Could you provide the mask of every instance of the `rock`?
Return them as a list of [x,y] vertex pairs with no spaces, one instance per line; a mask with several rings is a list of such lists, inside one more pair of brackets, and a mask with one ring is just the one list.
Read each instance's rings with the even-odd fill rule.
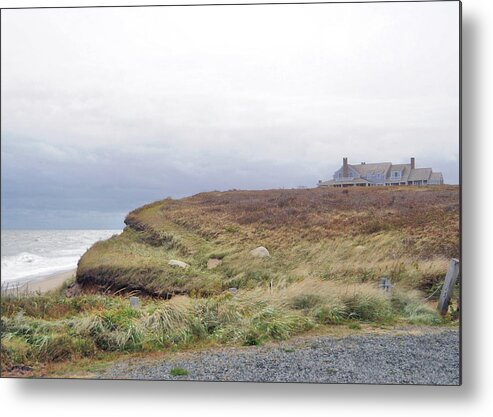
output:
[[265,247],[261,246],[252,250],[250,253],[252,256],[261,258],[265,257],[269,257],[270,255],[269,251],[265,248]]
[[14,373],[19,374],[23,375],[32,371],[33,371],[33,368],[29,366],[22,364],[18,364],[20,365],[14,365],[7,369],[11,372],[16,372]]
[[65,296],[69,298],[81,295],[82,293],[82,289],[79,283],[75,282],[70,285],[69,285],[65,291]]
[[207,265],[207,269],[213,269],[217,267],[222,264],[222,260],[216,258],[212,258],[208,260]]
[[175,267],[186,268],[190,267],[188,266],[190,265],[182,261],[176,260],[170,260],[168,263],[168,265]]

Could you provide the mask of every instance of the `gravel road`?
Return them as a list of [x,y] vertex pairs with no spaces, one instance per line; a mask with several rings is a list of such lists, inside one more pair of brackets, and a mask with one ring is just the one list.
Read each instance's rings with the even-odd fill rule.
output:
[[[362,335],[337,338],[324,336],[301,339],[263,347],[231,348],[214,349],[193,353],[174,354],[165,360],[136,364],[132,361],[117,363],[99,377],[104,378],[159,380],[239,381],[272,382],[356,383],[389,384],[416,384],[459,385],[459,332],[455,329],[447,329],[426,334],[374,335]],[[170,373],[173,368],[182,368],[188,371],[188,375],[172,377]]]

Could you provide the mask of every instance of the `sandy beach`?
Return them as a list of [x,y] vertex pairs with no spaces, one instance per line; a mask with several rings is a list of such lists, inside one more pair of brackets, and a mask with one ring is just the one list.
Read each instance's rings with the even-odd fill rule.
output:
[[65,281],[71,278],[75,275],[76,269],[72,269],[72,270],[60,272],[44,277],[31,281],[25,283],[17,287],[10,289],[7,288],[6,292],[17,292],[21,294],[26,292],[31,293],[39,292],[44,293],[57,289],[61,287]]

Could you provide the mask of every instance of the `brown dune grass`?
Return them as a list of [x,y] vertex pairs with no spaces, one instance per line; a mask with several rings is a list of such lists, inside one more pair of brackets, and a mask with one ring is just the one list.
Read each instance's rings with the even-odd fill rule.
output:
[[[376,188],[244,191],[210,192],[178,200],[167,199],[150,204],[131,212],[126,219],[127,228],[121,236],[94,246],[81,260],[77,274],[79,282],[98,281],[115,284],[118,288],[125,285],[153,293],[216,293],[232,286],[249,288],[272,281],[296,281],[308,277],[355,282],[375,281],[384,274],[410,288],[430,289],[441,279],[449,258],[459,256],[459,190],[457,186],[434,186],[430,187],[388,187]],[[249,251],[259,245],[267,247],[271,254],[271,258],[259,260],[251,258]],[[190,264],[192,268],[177,271],[166,264],[169,259],[181,259]],[[221,267],[210,271],[205,268],[207,260],[214,257],[223,259]]]

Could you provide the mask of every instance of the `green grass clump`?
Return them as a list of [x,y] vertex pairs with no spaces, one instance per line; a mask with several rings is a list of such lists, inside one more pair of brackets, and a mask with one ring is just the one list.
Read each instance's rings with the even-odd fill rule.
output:
[[299,310],[307,310],[313,308],[318,305],[322,303],[323,299],[319,296],[314,294],[302,294],[294,297],[291,301],[291,308]]
[[83,295],[76,297],[68,298],[60,294],[42,294],[34,296],[18,297],[5,294],[2,296],[6,302],[2,302],[1,307],[1,313],[2,317],[8,317],[22,312],[24,315],[36,318],[58,319],[65,318],[85,312],[97,309],[107,309],[112,307],[115,303],[115,299],[98,295]]
[[292,335],[311,328],[313,327],[313,322],[308,318],[302,315],[287,312],[279,308],[268,306],[256,313],[251,319],[251,324],[250,333],[246,334],[258,334],[260,343],[264,339],[284,340]]
[[348,318],[364,321],[385,322],[393,319],[394,315],[390,301],[383,295],[372,293],[367,293],[359,292],[356,293],[345,295],[342,300],[346,309]]
[[92,340],[97,348],[104,351],[132,351],[141,350],[143,345],[145,334],[145,329],[137,319],[140,315],[136,311],[127,307],[101,313],[76,319],[70,321],[70,326],[73,333],[80,337]]
[[173,376],[186,376],[189,374],[188,370],[185,369],[180,367],[175,367],[177,368],[172,368],[170,371],[170,375]]
[[341,302],[336,300],[335,302],[327,303],[317,309],[314,314],[317,321],[322,324],[339,324],[343,322],[348,316],[347,309],[345,305]]
[[[96,303],[92,309],[79,312],[76,302],[72,304],[73,311],[64,312],[62,319],[56,313],[53,319],[45,319],[29,316],[21,312],[2,318],[2,353],[5,365],[47,363],[94,356],[103,352],[123,352],[150,351],[164,348],[175,349],[209,341],[225,344],[237,343],[251,345],[264,343],[269,340],[283,340],[313,327],[314,321],[302,313],[282,306],[271,305],[264,299],[257,299],[257,293],[236,297],[226,293],[215,297],[203,298],[176,297],[169,301],[143,301],[140,309],[131,309],[123,297],[109,297],[108,308],[102,311]],[[11,300],[14,306],[2,300],[2,304],[12,313],[19,304],[17,300]],[[46,311],[31,310],[32,314],[46,316]],[[30,296],[31,300],[36,302],[36,296]]]
[[437,310],[431,307],[425,303],[423,298],[415,291],[406,292],[398,291],[394,291],[391,300],[394,310],[399,314],[406,318],[411,324],[434,325],[438,325],[443,323],[443,318],[438,314]]
[[63,322],[52,322],[40,319],[35,319],[19,314],[10,318],[2,318],[2,346],[5,350],[5,354],[7,358],[7,363],[12,362],[19,364],[42,362],[57,362],[69,359],[73,353],[79,350],[81,355],[87,354],[91,354],[95,351],[90,351],[82,345],[77,337],[72,337],[69,330]]
[[444,322],[442,317],[438,313],[435,309],[433,309],[428,306],[420,304],[409,304],[404,310],[405,313],[409,322],[413,324],[432,325],[438,325]]

